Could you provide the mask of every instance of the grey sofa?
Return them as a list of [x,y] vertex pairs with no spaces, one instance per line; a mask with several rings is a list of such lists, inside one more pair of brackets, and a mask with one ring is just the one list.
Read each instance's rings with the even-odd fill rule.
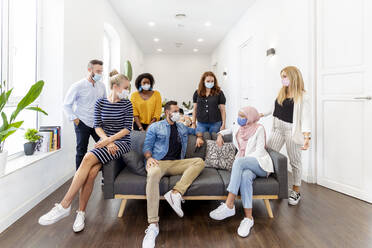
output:
[[[132,145],[132,151],[122,159],[112,161],[103,167],[104,181],[103,191],[105,199],[109,199],[114,198],[122,200],[119,212],[117,217],[122,217],[124,212],[126,203],[128,199],[146,199],[146,176],[144,168],[142,150],[145,137],[145,132],[132,131],[131,135]],[[287,159],[285,156],[272,150],[268,150],[273,162],[275,173],[271,174],[268,178],[257,178],[253,183],[254,199],[263,199],[265,203],[269,217],[273,219],[273,215],[269,200],[288,198]],[[226,189],[229,183],[230,177],[230,172],[225,170],[219,170],[206,167],[189,188],[183,198],[186,200],[225,200],[228,193]],[[206,154],[206,143],[202,148],[195,149],[195,145],[196,137],[190,134],[187,149],[186,158],[200,157],[204,159]],[[159,186],[161,196],[171,189],[182,176],[166,176],[161,179]],[[204,140],[217,139],[215,134],[204,133]],[[127,165],[129,159],[134,166],[143,171],[136,172],[136,168]],[[232,136],[224,138],[226,142],[231,142]]]

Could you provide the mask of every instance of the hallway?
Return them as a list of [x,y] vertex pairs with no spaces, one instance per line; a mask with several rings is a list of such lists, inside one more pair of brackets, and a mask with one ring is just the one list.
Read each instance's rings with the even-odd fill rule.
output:
[[[372,248],[372,0],[0,0],[0,248],[29,248],[69,247],[141,247],[147,225],[146,200],[132,200],[135,198],[144,198],[147,179],[146,162],[155,156],[155,141],[142,150],[147,128],[162,121],[166,128],[180,121],[194,130],[174,128],[170,147],[165,141],[172,132],[161,130],[152,134],[151,139],[162,142],[158,150],[167,154],[156,160],[178,160],[183,158],[202,158],[216,163],[201,171],[202,160],[190,177],[197,183],[185,186],[186,197],[223,199],[237,150],[239,156],[256,158],[263,176],[256,178],[254,173],[245,176],[253,186],[254,196],[267,201],[255,200],[252,209],[255,222],[250,235],[245,240],[237,235],[237,229],[244,215],[241,200],[237,205],[237,215],[220,223],[212,221],[208,214],[220,204],[216,201],[187,201],[182,206],[186,216],[180,220],[166,201],[161,201],[159,214],[161,219],[156,247]],[[117,161],[108,156],[106,190],[101,190],[101,174],[96,179],[93,193],[87,206],[87,227],[81,233],[74,233],[72,226],[78,205],[78,197],[73,200],[70,217],[48,227],[37,224],[40,217],[64,197],[79,164],[75,156],[78,152],[81,157],[96,146],[94,139],[104,141],[104,146],[97,149],[115,149],[116,142],[127,142],[120,151],[124,153]],[[122,118],[120,131],[108,135],[108,126],[99,115],[106,111],[112,123]],[[214,157],[225,131],[237,139],[225,143],[229,152],[220,152],[217,159]],[[32,95],[34,99],[26,107],[21,99],[31,98],[26,94],[33,84],[43,81]],[[129,199],[122,219],[117,217],[121,205],[114,197]],[[162,179],[169,191],[180,175]],[[106,107],[126,100],[126,110]],[[290,182],[295,181],[287,196],[287,169]],[[122,170],[121,163],[131,164],[133,171]],[[245,149],[253,136],[255,149]],[[258,149],[266,160],[262,163],[255,153]],[[270,214],[270,203],[275,219],[269,219],[265,208]],[[108,101],[104,107],[96,103],[103,98]],[[33,155],[26,155],[25,144],[28,144]],[[288,203],[295,198],[299,206],[291,206]],[[35,132],[36,137],[26,135],[26,131]],[[188,164],[180,166],[184,173]],[[118,118],[112,117],[113,110]]]

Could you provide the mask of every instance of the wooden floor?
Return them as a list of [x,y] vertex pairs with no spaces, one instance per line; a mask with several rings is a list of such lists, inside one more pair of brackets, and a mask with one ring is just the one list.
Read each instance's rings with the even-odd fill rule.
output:
[[[179,248],[184,247],[253,247],[281,247],[285,248],[298,247],[353,247],[357,248],[372,247],[372,205],[319,186],[304,183],[302,189],[303,199],[299,205],[295,207],[288,206],[287,200],[271,201],[275,218],[269,220],[263,201],[259,200],[254,201],[254,212],[255,224],[249,237],[244,239],[237,236],[236,230],[243,216],[241,203],[237,202],[237,215],[225,221],[217,222],[210,219],[207,214],[219,205],[218,201],[187,201],[183,206],[185,217],[181,220],[163,200],[160,204],[160,233],[157,240],[157,247]],[[0,235],[0,248],[33,247],[37,248],[64,247],[72,248],[81,247],[141,247],[144,231],[147,227],[146,216],[146,202],[142,200],[129,200],[126,209],[123,219],[117,218],[120,200],[104,200],[97,180],[87,211],[86,229],[77,235],[72,230],[75,213],[53,225],[45,227],[38,224],[38,218],[52,207],[54,203],[59,201],[66,191],[70,181],[69,181],[43,201]],[[77,205],[76,199],[72,206],[75,212]]]

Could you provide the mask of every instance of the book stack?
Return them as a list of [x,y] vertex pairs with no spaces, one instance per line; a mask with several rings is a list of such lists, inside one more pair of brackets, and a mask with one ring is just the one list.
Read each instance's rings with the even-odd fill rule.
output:
[[57,150],[61,148],[61,127],[59,126],[40,126],[38,134],[42,137],[40,141],[40,145],[38,147],[40,152],[48,152]]

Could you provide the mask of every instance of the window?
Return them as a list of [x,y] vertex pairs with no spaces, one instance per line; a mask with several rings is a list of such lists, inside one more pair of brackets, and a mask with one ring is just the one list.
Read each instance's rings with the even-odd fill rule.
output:
[[[9,117],[11,113],[15,108],[19,101],[25,94],[33,83],[37,81],[37,27],[38,29],[37,20],[38,14],[37,10],[38,0],[1,0],[1,10],[0,20],[1,24],[1,81],[6,81],[8,89],[14,88],[9,103],[4,109]],[[25,142],[23,138],[24,131],[19,130],[7,139],[5,146],[10,155],[14,155],[22,151]],[[33,111],[24,111],[16,118],[24,121],[22,128],[37,128],[37,113]]]
[[103,58],[104,66],[103,64],[104,72],[104,82],[108,82],[108,77],[110,72],[114,69],[115,69],[120,72],[120,39],[118,34],[114,28],[109,24],[105,22],[104,26],[103,47]]

